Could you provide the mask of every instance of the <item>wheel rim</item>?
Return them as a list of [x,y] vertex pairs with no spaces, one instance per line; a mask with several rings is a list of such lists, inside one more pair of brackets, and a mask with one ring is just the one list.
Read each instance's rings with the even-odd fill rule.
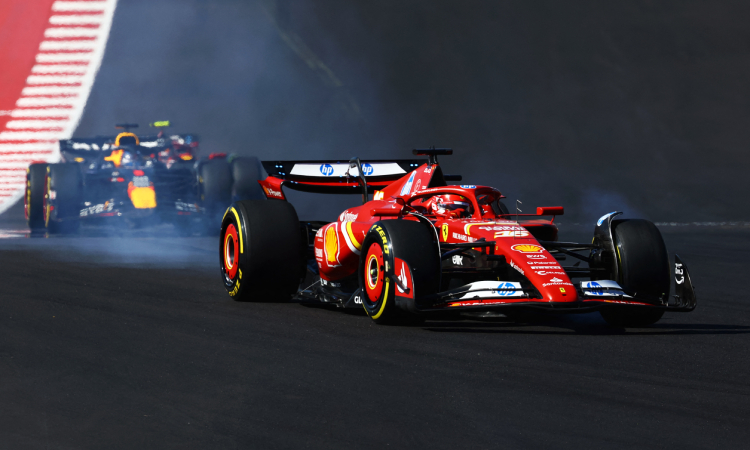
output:
[[239,264],[239,240],[237,230],[234,224],[229,224],[227,227],[224,238],[224,249],[223,253],[224,265],[224,270],[229,279],[234,279],[237,273]]
[[365,289],[367,299],[372,303],[378,302],[383,292],[384,272],[384,262],[382,249],[378,243],[373,243],[369,248],[367,252],[364,277],[365,279]]

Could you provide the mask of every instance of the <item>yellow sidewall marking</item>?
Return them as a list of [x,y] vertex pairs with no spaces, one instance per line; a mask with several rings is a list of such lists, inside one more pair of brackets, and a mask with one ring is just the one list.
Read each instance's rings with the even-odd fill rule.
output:
[[230,209],[234,215],[239,229],[238,232],[240,243],[240,253],[244,253],[244,248],[242,228],[238,213],[234,207],[231,207]]
[[383,313],[385,309],[388,297],[389,285],[389,279],[386,277],[385,281],[384,294],[381,306],[379,310],[375,315],[371,316],[374,319],[378,319]]

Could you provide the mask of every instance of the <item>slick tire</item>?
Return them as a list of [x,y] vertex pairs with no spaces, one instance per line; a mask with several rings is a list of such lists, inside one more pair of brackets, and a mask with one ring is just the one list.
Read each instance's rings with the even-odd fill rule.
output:
[[259,159],[255,157],[236,157],[231,160],[231,167],[233,180],[232,195],[233,201],[250,200],[257,200],[266,199],[258,180],[262,179]]
[[48,185],[48,164],[31,164],[27,170],[26,185],[26,190],[24,198],[24,208],[28,226],[33,232],[46,231],[48,222],[47,193]]
[[[79,224],[78,217],[82,188],[82,178],[78,164],[32,164],[27,171],[27,185],[26,194],[24,199],[26,216],[29,227],[33,232],[62,233],[71,233],[77,231]],[[54,191],[54,195],[49,194]]]
[[232,298],[238,301],[287,301],[296,293],[301,281],[299,268],[304,266],[304,249],[299,219],[293,206],[284,201],[248,200],[233,203],[227,211],[222,221],[220,238],[220,261],[222,280],[227,291]]
[[62,164],[50,164],[48,173],[49,179],[49,190],[55,192],[55,200],[47,200],[52,207],[48,228],[50,233],[75,233],[79,228],[80,223],[79,218],[83,187],[83,180],[79,164]]
[[[639,219],[613,221],[612,227],[619,275],[618,281],[627,293],[635,294],[658,306],[669,297],[671,279],[668,254],[662,237],[656,226],[650,221]],[[611,307],[600,311],[601,315],[608,324],[619,327],[641,327],[656,323],[663,316],[664,310],[633,307]]]
[[220,158],[203,162],[199,167],[199,178],[201,202],[205,211],[205,219],[206,233],[214,235],[219,229],[219,225],[221,221],[221,216],[230,204],[232,195],[232,171],[231,166],[226,159]]
[[[441,270],[440,254],[434,231],[423,223],[407,220],[386,220],[375,223],[368,232],[363,242],[358,273],[359,284],[362,294],[362,304],[368,316],[378,324],[405,324],[419,322],[417,314],[420,300],[439,291]],[[400,276],[403,266],[397,267],[397,259],[406,263],[412,279],[412,300],[397,296],[397,286],[394,280]]]

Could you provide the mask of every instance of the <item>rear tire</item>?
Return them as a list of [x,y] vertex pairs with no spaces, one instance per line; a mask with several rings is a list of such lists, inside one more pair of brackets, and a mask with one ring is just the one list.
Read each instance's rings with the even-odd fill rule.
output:
[[27,170],[26,190],[24,200],[25,214],[29,228],[33,231],[46,231],[48,222],[46,202],[47,202],[47,184],[48,164],[31,164]]
[[227,209],[231,203],[232,191],[232,171],[229,163],[226,159],[220,158],[204,161],[199,167],[199,178],[201,201],[202,206],[205,210],[205,223],[206,231],[210,234],[215,234],[220,228],[221,216]]
[[281,201],[249,200],[234,203],[227,211],[221,224],[220,255],[220,263],[223,283],[230,296],[239,301],[278,301],[289,300],[297,291],[301,281],[299,268],[304,266],[304,247],[301,241],[300,224],[294,207],[287,202]]
[[[627,293],[637,295],[656,305],[662,305],[668,298],[671,280],[668,255],[663,239],[657,227],[650,221],[639,219],[613,221],[612,226],[619,276],[617,281]],[[605,321],[612,326],[623,327],[641,327],[656,323],[663,315],[664,311],[660,309],[643,309],[636,307],[624,307],[618,308],[614,306],[600,311]]]
[[231,161],[231,165],[233,180],[232,197],[233,201],[250,200],[259,200],[266,198],[258,181],[261,177],[260,161],[255,157],[234,157]]
[[81,173],[77,164],[32,164],[27,171],[27,188],[24,200],[27,220],[30,229],[35,232],[62,233],[71,233],[76,231],[79,227],[78,215],[83,186]]
[[[407,220],[387,220],[375,223],[363,241],[358,273],[359,283],[362,294],[362,304],[369,317],[379,324],[390,323],[418,323],[416,316],[420,300],[439,291],[440,284],[441,264],[439,251],[434,232],[423,223]],[[396,296],[396,284],[392,279],[398,275],[395,262],[396,258],[403,260],[411,271],[413,300]]]

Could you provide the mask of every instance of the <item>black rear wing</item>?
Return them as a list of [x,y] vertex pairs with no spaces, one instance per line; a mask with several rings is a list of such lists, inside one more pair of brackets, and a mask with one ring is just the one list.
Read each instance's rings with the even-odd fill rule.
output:
[[[357,167],[351,167],[350,160],[300,160],[298,161],[261,161],[265,171],[271,176],[282,180],[283,186],[302,191],[320,193],[345,194],[356,194],[361,192],[361,186],[359,182],[359,171]],[[425,159],[399,159],[397,160],[367,160],[361,161],[362,170],[369,190],[381,189],[422,165],[429,162]]]
[[[98,136],[90,138],[72,138],[59,141],[60,152],[64,161],[72,161],[76,158],[90,159],[99,157],[100,152],[111,150],[114,146],[116,136]],[[174,141],[195,147],[199,139],[197,135],[191,134],[179,134],[181,135],[155,136],[147,136],[139,137],[139,146],[148,149],[160,150],[168,147]]]

